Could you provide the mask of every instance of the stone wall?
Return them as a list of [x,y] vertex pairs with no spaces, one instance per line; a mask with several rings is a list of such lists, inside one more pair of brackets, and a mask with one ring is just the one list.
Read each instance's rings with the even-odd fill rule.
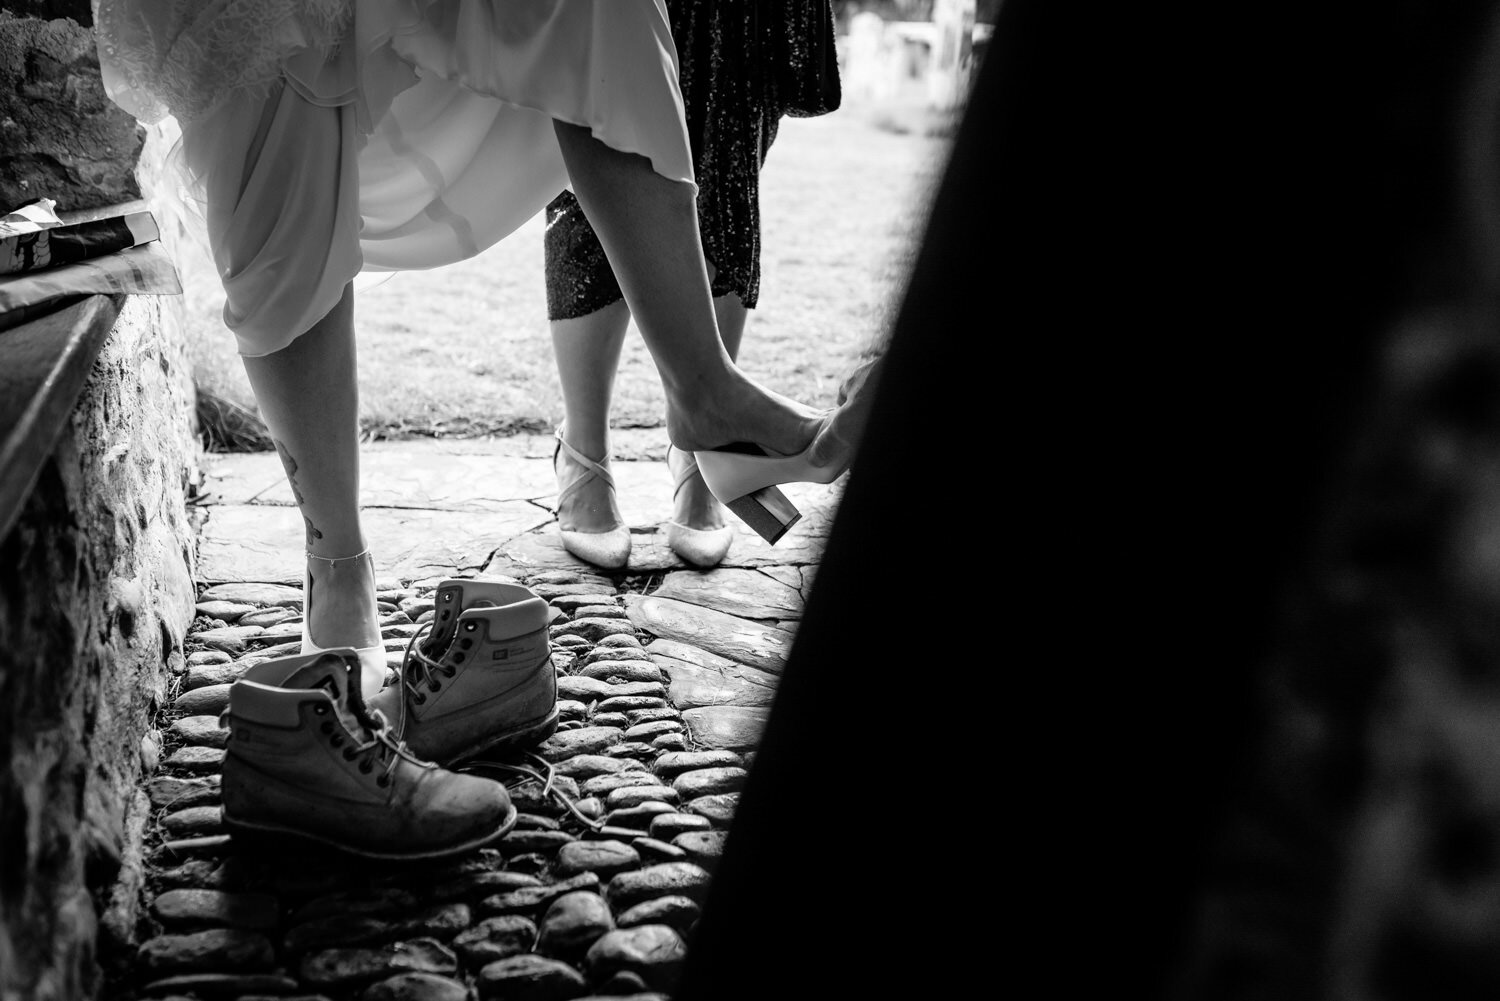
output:
[[[139,779],[156,765],[158,739],[149,727],[177,668],[194,604],[195,535],[184,499],[198,477],[190,366],[185,350],[180,297],[127,296],[73,414],[14,529],[0,542],[0,1001],[71,1001],[98,996],[108,968],[133,956],[139,917],[141,832],[149,810]],[[141,197],[135,171],[146,133],[104,97],[94,51],[89,0],[21,0],[0,10],[0,208],[42,196],[54,198],[62,211],[106,206]]]
[[92,997],[113,947],[128,948],[134,936],[140,826],[148,808],[138,788],[143,769],[156,765],[150,718],[165,699],[172,666],[181,669],[182,644],[193,614],[194,537],[184,500],[196,472],[197,445],[191,433],[192,388],[175,298],[132,296],[126,301],[66,430],[18,523],[0,550],[0,756],[0,998],[11,1001]]
[[132,118],[109,101],[101,84],[89,0],[25,0],[7,3],[0,11],[0,211],[39,197],[52,197],[63,210],[95,208],[133,200],[141,194],[132,170],[140,154],[145,135]]

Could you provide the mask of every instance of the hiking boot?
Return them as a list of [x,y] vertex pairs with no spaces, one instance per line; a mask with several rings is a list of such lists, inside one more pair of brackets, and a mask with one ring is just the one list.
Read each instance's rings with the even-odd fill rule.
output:
[[408,648],[399,683],[386,688],[370,703],[396,722],[399,735],[417,755],[449,766],[487,752],[503,752],[536,744],[554,732],[558,717],[555,673],[550,658],[547,603],[523,586],[496,581],[453,579],[439,585],[430,635]]
[[237,836],[288,835],[319,842],[356,855],[389,859],[429,858],[465,852],[506,834],[518,815],[504,786],[489,779],[452,773],[417,757],[401,744],[381,713],[368,711],[360,695],[360,661],[356,650],[340,648],[261,662],[232,685],[225,715],[230,733],[222,771],[223,818],[226,828]]

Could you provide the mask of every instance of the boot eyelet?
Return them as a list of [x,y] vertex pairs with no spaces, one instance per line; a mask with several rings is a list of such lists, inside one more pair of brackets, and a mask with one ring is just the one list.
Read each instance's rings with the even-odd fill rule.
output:
[[390,778],[386,775],[382,775],[376,778],[377,785],[381,787],[388,787],[390,784]]
[[453,661],[456,665],[462,663],[465,658],[463,653],[455,653],[453,657]]
[[318,704],[314,706],[314,712],[319,715],[327,715],[330,710],[326,704]]
[[456,672],[456,667],[450,666],[441,669],[442,673],[447,677],[451,678],[455,676]]
[[434,678],[431,682],[431,689],[434,693],[441,690],[441,682]]
[[470,622],[465,625],[465,630],[471,632],[475,630],[476,626],[474,622]]
[[414,697],[413,701],[416,705],[420,705],[424,704],[426,700],[426,696],[419,694]]
[[372,764],[367,760],[360,762],[359,769],[361,773],[368,774],[372,771]]
[[335,734],[331,739],[331,745],[336,748],[342,746],[344,742],[343,737],[340,735]]
[[462,649],[467,650],[473,646],[473,640],[466,638],[460,639],[460,645]]

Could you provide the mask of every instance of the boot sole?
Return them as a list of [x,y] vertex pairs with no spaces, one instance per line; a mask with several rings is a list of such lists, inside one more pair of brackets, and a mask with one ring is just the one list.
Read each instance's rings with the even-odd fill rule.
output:
[[458,845],[412,852],[383,852],[359,848],[312,833],[278,825],[256,824],[236,820],[225,811],[222,816],[223,826],[236,840],[245,843],[267,842],[273,843],[285,840],[315,843],[356,857],[387,860],[414,860],[442,858],[466,853],[487,845],[508,834],[517,822],[519,811],[512,803],[509,812],[494,832]]
[[471,761],[481,755],[496,752],[506,752],[528,748],[545,740],[555,732],[561,714],[555,704],[548,715],[537,721],[495,735],[455,756],[447,762],[441,763],[446,769]]

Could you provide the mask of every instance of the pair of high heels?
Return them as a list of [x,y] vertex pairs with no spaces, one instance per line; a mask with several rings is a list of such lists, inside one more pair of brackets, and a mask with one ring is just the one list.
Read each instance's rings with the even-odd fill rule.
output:
[[[618,569],[627,566],[631,550],[629,529],[617,520],[616,526],[602,532],[587,532],[560,528],[560,535],[565,549],[577,558],[605,569]],[[712,529],[697,529],[676,521],[668,521],[666,525],[666,540],[670,549],[688,564],[702,568],[717,566],[725,557],[733,541],[733,532],[728,526]],[[607,487],[612,501],[615,488],[614,480],[608,469],[608,456],[597,462],[584,455],[567,443],[560,428],[554,433],[558,443],[553,455],[554,469],[559,481],[559,506],[592,479],[601,480]],[[669,447],[668,464],[674,475],[674,502],[685,484],[698,471],[693,454]],[[568,462],[559,462],[565,456]]]

